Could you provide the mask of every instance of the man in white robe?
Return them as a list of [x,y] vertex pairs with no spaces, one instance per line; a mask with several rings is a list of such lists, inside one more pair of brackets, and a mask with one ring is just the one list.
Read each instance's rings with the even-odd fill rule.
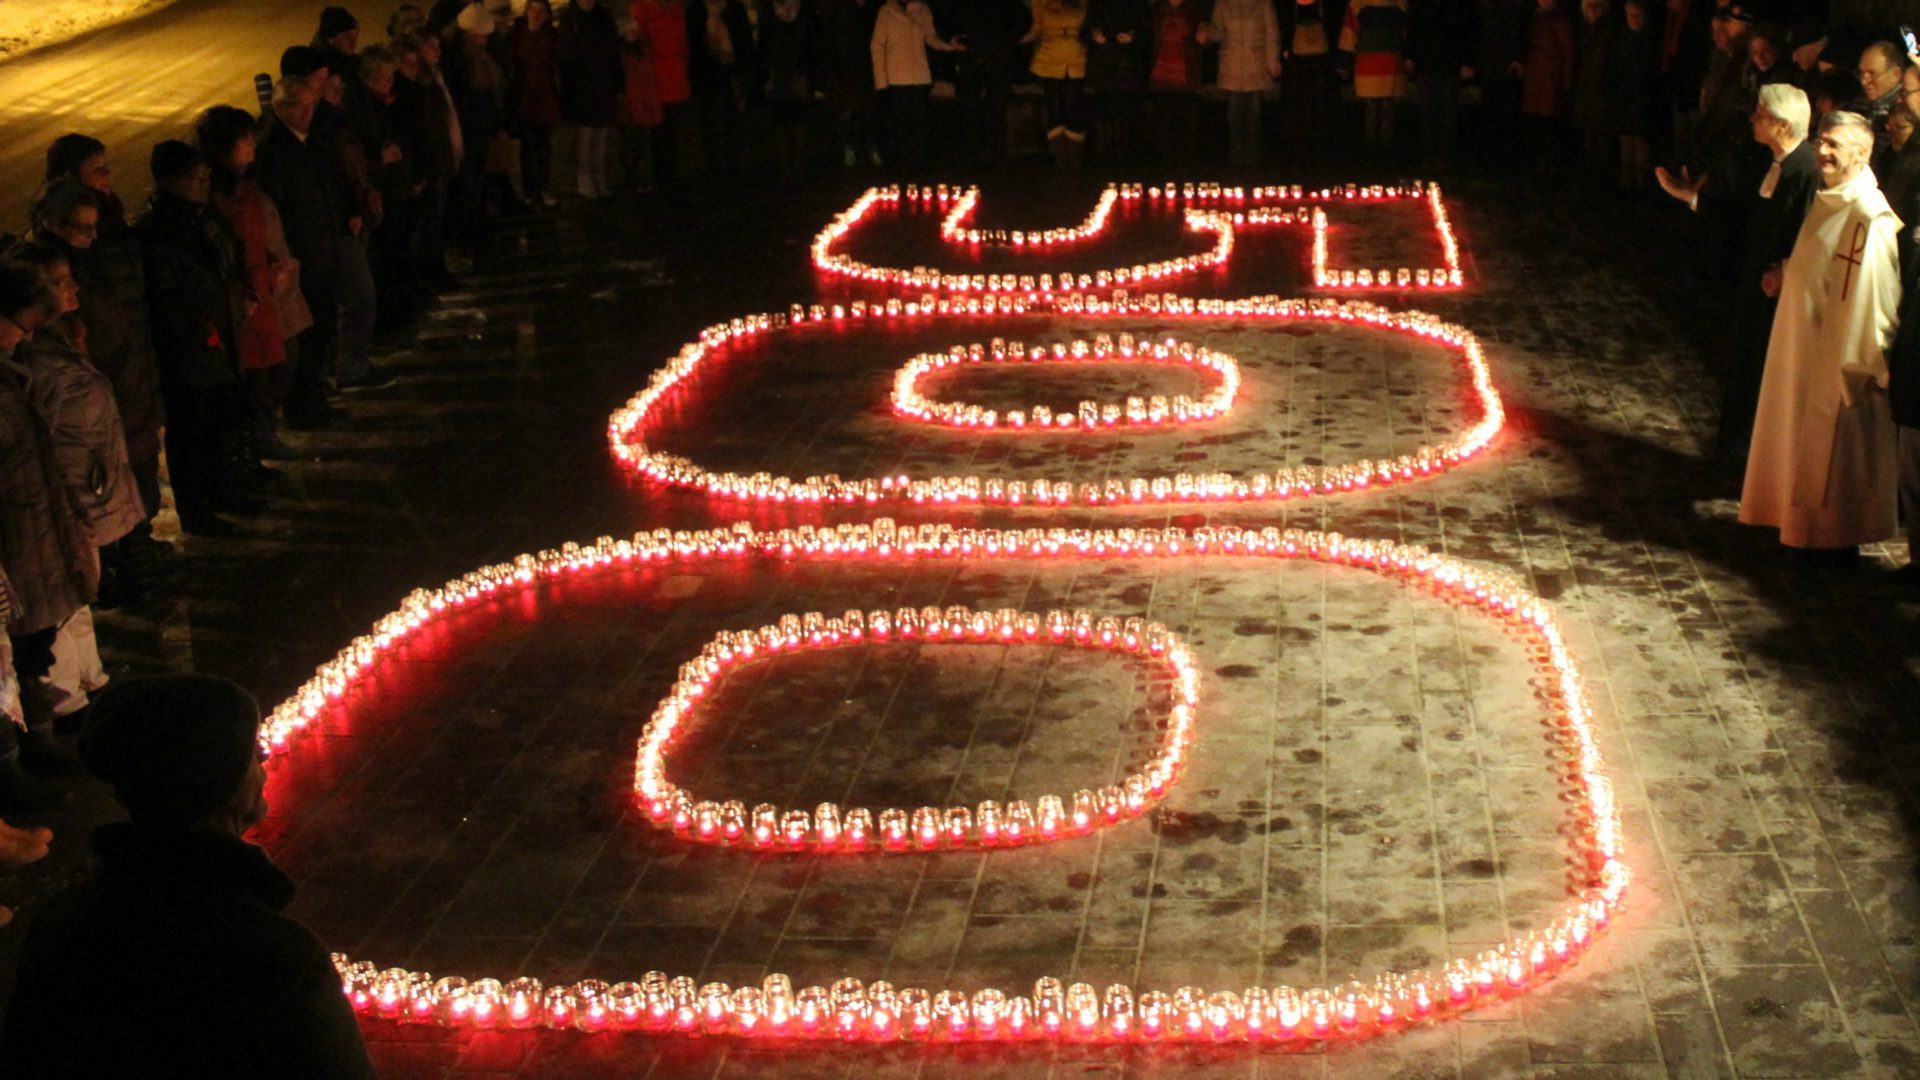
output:
[[1872,128],[1859,114],[1836,112],[1824,119],[1814,148],[1821,181],[1779,280],[1779,303],[1770,338],[1740,510],[1741,522],[1778,528],[1782,543],[1799,549],[1846,549],[1892,536],[1897,529],[1895,431],[1888,404],[1886,351],[1895,333],[1900,292],[1897,238],[1900,223],[1867,165],[1874,145]]

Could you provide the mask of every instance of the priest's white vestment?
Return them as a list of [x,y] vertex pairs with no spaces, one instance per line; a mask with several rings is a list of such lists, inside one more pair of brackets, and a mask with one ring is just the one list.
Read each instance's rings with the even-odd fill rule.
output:
[[1888,408],[1886,351],[1894,336],[1901,289],[1897,244],[1900,222],[1868,168],[1852,180],[1815,193],[1785,268],[1778,307],[1771,332],[1740,507],[1741,522],[1779,528],[1782,543],[1793,547],[1840,548],[1881,540],[1896,534],[1896,431]]

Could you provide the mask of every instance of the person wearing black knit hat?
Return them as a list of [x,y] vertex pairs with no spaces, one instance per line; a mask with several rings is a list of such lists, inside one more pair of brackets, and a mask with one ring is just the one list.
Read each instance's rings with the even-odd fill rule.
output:
[[[357,32],[360,24],[349,10],[341,6],[329,6],[322,10],[316,35],[316,43],[345,52],[357,51],[358,45]],[[345,38],[349,33],[354,35],[352,39]]]
[[[96,829],[91,841],[99,864],[94,880],[58,895],[35,916],[21,952],[15,991],[0,1039],[0,1074],[38,1078],[165,1075],[205,1077],[356,1078],[375,1075],[328,951],[308,929],[280,914],[295,892],[293,882],[241,834],[265,816],[265,770],[258,750],[259,710],[252,696],[229,680],[198,674],[177,674],[118,681],[98,696],[79,750],[89,769],[109,784],[131,820]],[[101,994],[109,989],[113,1004],[103,1009]]]
[[331,6],[322,9],[317,30],[311,45],[324,54],[328,66],[334,73],[339,74],[350,83],[356,73],[359,32],[359,22],[345,7]]
[[162,187],[174,182],[190,169],[207,163],[205,156],[191,144],[182,140],[170,139],[157,144],[150,151],[149,168],[155,184]]
[[293,45],[284,50],[279,60],[279,72],[281,76],[299,79],[311,79],[318,73],[328,73],[328,58],[321,50],[309,45]]

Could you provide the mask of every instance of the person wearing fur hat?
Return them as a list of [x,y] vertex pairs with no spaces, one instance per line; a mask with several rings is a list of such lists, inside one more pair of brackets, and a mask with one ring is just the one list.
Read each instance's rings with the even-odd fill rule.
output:
[[372,1066],[327,949],[306,927],[282,914],[296,890],[291,879],[242,836],[267,814],[257,703],[246,691],[224,678],[184,673],[125,680],[101,694],[79,747],[87,768],[110,786],[129,820],[100,827],[90,837],[97,867],[94,879],[54,896],[34,918],[20,953],[15,991],[0,1037],[0,1074],[38,1078],[179,1075],[199,1077],[372,1078]]

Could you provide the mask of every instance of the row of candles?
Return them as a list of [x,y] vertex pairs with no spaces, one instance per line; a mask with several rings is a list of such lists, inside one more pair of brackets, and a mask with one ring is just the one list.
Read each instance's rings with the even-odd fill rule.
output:
[[[841,305],[793,305],[789,311],[741,317],[710,326],[652,375],[647,386],[608,419],[611,450],[621,465],[653,480],[727,500],[787,503],[1097,506],[1206,501],[1261,501],[1364,490],[1420,479],[1451,469],[1485,450],[1504,424],[1504,409],[1476,336],[1462,327],[1426,313],[1393,310],[1361,302],[1263,297],[1240,300],[1209,300],[1158,294],[1138,296],[1117,292],[1109,299],[1080,296],[1012,302],[1015,298],[939,297]],[[777,332],[839,326],[882,319],[911,321],[952,316],[1028,314],[1044,312],[1102,317],[1189,316],[1267,322],[1311,321],[1381,329],[1457,349],[1481,415],[1463,433],[1402,455],[1329,465],[1302,465],[1244,474],[1220,472],[1108,478],[1098,483],[1061,477],[1007,478],[980,476],[844,478],[834,474],[803,477],[710,470],[684,457],[649,448],[646,440],[665,412],[667,397],[728,346]]]
[[[1169,181],[1165,183],[1121,182],[1108,184],[1102,191],[1127,202],[1145,199],[1194,202],[1293,201],[1377,201],[1425,197],[1439,185],[1416,179],[1392,184],[1344,184],[1309,189],[1299,184],[1259,185],[1250,187],[1206,181]],[[980,195],[977,186],[943,183],[929,184],[909,183],[896,187],[896,198],[911,204],[946,206]]]
[[[1163,626],[1134,617],[1096,616],[1086,609],[1037,613],[1006,609],[983,611],[954,606],[847,612],[835,618],[816,612],[787,616],[756,630],[722,632],[681,668],[675,684],[654,711],[639,741],[634,787],[641,804],[651,820],[697,842],[769,850],[841,852],[924,850],[1018,845],[1073,837],[1141,813],[1175,782],[1191,742],[1200,675],[1188,646]],[[809,810],[703,799],[672,783],[666,776],[669,748],[697,719],[701,705],[732,668],[786,653],[890,641],[1003,645],[1040,644],[1110,651],[1163,668],[1170,699],[1159,748],[1147,761],[1116,784],[1074,792],[1070,798],[1047,793],[1032,800],[982,801],[976,807],[848,808],[827,801]]]
[[1171,182],[1161,185],[1121,184],[1123,198],[1179,199],[1190,202],[1299,201],[1379,201],[1425,197],[1430,189],[1438,186],[1418,179],[1399,183],[1365,185],[1353,183],[1308,189],[1300,185],[1260,185],[1249,187],[1208,182]]
[[1321,1042],[1387,1035],[1504,1000],[1548,980],[1572,963],[1608,924],[1606,905],[1597,903],[1505,949],[1492,949],[1429,974],[1383,976],[1370,984],[1354,981],[1334,989],[1254,986],[1240,991],[1181,986],[1170,992],[1113,984],[1102,990],[1043,976],[1030,993],[909,987],[849,977],[796,989],[790,976],[776,973],[746,987],[648,971],[639,980],[612,984],[592,979],[548,987],[536,978],[466,980],[397,968],[384,969],[336,952],[332,957],[350,1000],[359,1011],[388,1020],[480,1029],[571,1028],[587,1032],[632,1031],[746,1038],[841,1040],[851,1042],[939,1041],[946,1042]]
[[[1442,252],[1441,266],[1428,268],[1338,269],[1328,265],[1327,239],[1328,219],[1323,206],[1285,208],[1265,206],[1231,214],[1233,224],[1252,226],[1309,223],[1313,226],[1312,269],[1315,286],[1324,289],[1435,289],[1458,288],[1464,284],[1458,245],[1439,184],[1416,181],[1393,185],[1345,185],[1303,193],[1301,186],[1263,186],[1249,189],[1203,185],[1197,194],[1192,184],[1185,185],[1181,196],[1188,201],[1308,201],[1319,202],[1426,199]],[[1157,199],[1160,189],[1151,189]]]
[[[823,273],[893,287],[917,291],[1050,293],[1158,282],[1228,263],[1233,245],[1232,230],[1202,216],[1189,214],[1185,225],[1190,232],[1216,232],[1215,244],[1204,252],[1167,258],[1144,264],[1085,272],[1062,271],[1057,275],[1035,275],[950,273],[922,265],[911,268],[889,267],[866,263],[847,255],[835,254],[832,249],[876,207],[897,203],[901,197],[899,187],[870,188],[850,207],[838,215],[815,237],[811,247],[812,263]],[[1027,244],[1031,249],[1055,246],[1051,241]]]
[[[1108,334],[1045,346],[993,338],[990,342],[951,346],[946,352],[916,355],[895,374],[891,401],[895,415],[922,422],[967,429],[1041,429],[1089,431],[1115,428],[1194,423],[1224,415],[1236,398],[1240,382],[1238,363],[1229,356],[1171,337],[1161,342],[1140,342],[1130,333],[1121,333],[1117,340]],[[1079,401],[1076,407],[1056,410],[1044,404],[1004,412],[972,403],[935,401],[920,390],[920,382],[941,369],[987,364],[1087,362],[1100,361],[1174,363],[1210,372],[1218,378],[1215,388],[1198,398],[1187,395],[1128,396],[1123,402]]]
[[1061,245],[1092,238],[1104,231],[1109,216],[1119,198],[1117,189],[1111,185],[1102,192],[1093,209],[1083,221],[1074,226],[1039,230],[983,230],[969,226],[981,198],[978,187],[965,188],[942,220],[940,234],[945,241],[970,244],[996,244],[1016,247]]
[[[1207,526],[1195,529],[965,529],[946,524],[902,527],[884,517],[871,523],[763,531],[744,523],[705,531],[655,531],[550,549],[470,572],[436,589],[417,590],[270,714],[262,729],[263,747],[282,750],[332,708],[347,707],[358,684],[427,624],[557,580],[651,564],[704,565],[731,560],[1086,558],[1091,555],[1165,559],[1225,556],[1303,559],[1370,570],[1495,617],[1527,643],[1558,750],[1554,770],[1568,785],[1573,852],[1586,868],[1585,883],[1568,907],[1512,941],[1430,971],[1385,974],[1332,989],[1179,987],[1171,992],[1037,980],[1030,993],[904,988],[847,978],[798,989],[781,973],[744,987],[649,971],[637,982],[465,979],[334,956],[345,990],[356,1010],[394,1020],[468,1027],[548,1027],[754,1037],[997,1041],[1036,1039],[1249,1041],[1346,1038],[1382,1034],[1498,1001],[1552,978],[1590,947],[1622,906],[1632,874],[1622,860],[1621,825],[1576,662],[1548,606],[1511,576],[1409,545],[1294,529]],[[839,618],[840,644],[873,639],[876,616],[888,617],[888,635],[924,637],[930,624],[953,640],[1052,639],[1078,644],[1083,625],[1090,644],[1109,631],[1124,651],[1130,631],[1146,655],[1183,656],[1186,648],[1156,627],[1077,613],[869,612]],[[755,650],[833,643],[833,619],[799,616],[750,633]],[[820,814],[801,833],[797,819],[777,813],[772,820],[818,846]],[[921,823],[948,836],[956,817],[924,807]],[[914,815],[907,815],[901,846],[917,846]],[[735,634],[722,646],[742,656],[749,637]],[[978,815],[964,821],[966,838],[984,837]],[[849,812],[838,816],[839,848],[844,846]],[[1175,685],[1197,690],[1197,677],[1182,674]],[[670,816],[685,806],[676,791]],[[1105,811],[1096,792],[1088,810]],[[1190,714],[1198,696],[1181,698]]]
[[[1464,282],[1457,246],[1438,183],[1415,185],[1354,185],[1305,193],[1297,186],[1254,187],[1254,201],[1384,201],[1426,198],[1442,252],[1442,265],[1431,267],[1338,268],[1328,265],[1328,219],[1323,207],[1264,207],[1235,211],[1188,209],[1182,220],[1188,232],[1213,233],[1216,241],[1208,251],[1145,263],[1090,271],[1031,274],[950,272],[927,266],[892,267],[869,264],[832,249],[877,207],[907,201],[951,205],[941,224],[941,237],[950,243],[1003,244],[1029,249],[1053,247],[1088,240],[1105,232],[1116,200],[1141,198],[1141,184],[1121,184],[1105,187],[1092,212],[1078,225],[1042,230],[983,230],[969,226],[981,198],[979,188],[941,185],[871,188],[816,235],[810,251],[814,266],[823,273],[917,291],[1020,293],[1034,295],[1154,283],[1229,263],[1237,228],[1312,223],[1311,272],[1316,289],[1432,290],[1460,288]],[[1181,189],[1185,202],[1244,202],[1246,189],[1189,183]],[[1157,186],[1144,189],[1157,200],[1163,191]]]

